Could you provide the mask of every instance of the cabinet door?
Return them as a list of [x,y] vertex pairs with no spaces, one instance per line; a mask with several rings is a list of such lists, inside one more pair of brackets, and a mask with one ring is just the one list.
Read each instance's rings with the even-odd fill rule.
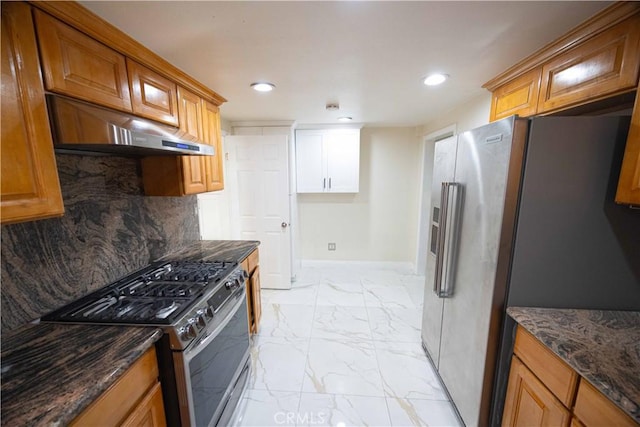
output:
[[202,193],[207,191],[207,179],[206,175],[207,161],[207,156],[182,156],[183,180],[184,194],[195,194]]
[[253,332],[258,334],[259,330],[259,325],[261,317],[261,294],[260,275],[259,266],[256,267],[250,278],[251,284],[251,292],[252,294],[251,299],[252,303],[253,325]]
[[125,111],[131,112],[132,108],[126,68],[125,57],[113,50],[67,25],[38,10],[34,10],[46,89],[105,106]]
[[154,387],[149,392],[145,397],[122,424],[122,427],[166,427],[166,420],[160,383],[156,383]]
[[1,109],[1,215],[2,223],[16,222],[62,215],[64,210],[46,108],[44,92],[30,7],[26,3],[2,2],[1,42],[1,73],[2,88]]
[[640,86],[638,86],[629,132],[619,179],[615,201],[619,203],[636,205],[640,205]]
[[638,53],[640,42],[640,15],[630,18],[546,63],[543,67],[538,106],[538,112],[545,112],[593,101],[606,96],[632,90],[637,86],[640,57]]
[[187,137],[199,142],[204,142],[203,134],[202,119],[202,103],[199,96],[179,86],[177,90],[178,95],[179,127],[187,136]]
[[204,140],[207,144],[215,147],[215,156],[207,156],[206,163],[207,191],[215,191],[224,189],[223,163],[222,138],[221,139],[219,108],[208,101],[203,100],[202,113],[203,111],[203,124]]
[[511,81],[496,89],[492,94],[492,100],[490,116],[490,121],[498,120],[516,114],[525,117],[534,115],[537,111],[538,96],[539,92],[541,73],[541,68],[537,68]]
[[132,105],[134,113],[143,117],[162,122],[177,127],[179,124],[178,118],[177,85],[170,80],[137,63],[132,60],[128,59],[126,60],[129,79],[131,85]]
[[[179,117],[180,125],[180,129],[189,137],[200,142],[203,142],[202,119],[202,106],[201,99],[196,95],[178,86]],[[183,188],[185,194],[195,194],[207,191],[206,165],[206,156],[181,156],[183,176]]]
[[297,131],[295,144],[296,152],[296,181],[298,193],[320,193],[326,190],[327,184],[323,162],[323,136],[321,132],[309,131]]
[[531,371],[514,356],[512,360],[502,422],[502,426],[506,427],[561,426],[568,426],[570,422],[570,413],[536,377]]
[[158,382],[159,373],[155,348],[153,346],[144,354],[110,387],[73,420],[68,424],[72,427],[97,426],[105,427],[122,425],[136,409],[150,397],[152,402],[157,402],[158,397],[152,395],[161,389]]
[[327,191],[335,193],[355,193],[359,191],[359,164],[360,150],[359,131],[350,131],[348,132],[332,132],[326,135],[325,140],[325,145],[327,164]]

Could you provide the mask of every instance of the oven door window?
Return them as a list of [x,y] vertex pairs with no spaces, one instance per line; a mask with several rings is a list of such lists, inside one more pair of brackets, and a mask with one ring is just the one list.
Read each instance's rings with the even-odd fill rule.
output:
[[189,361],[188,371],[189,371],[195,419],[192,424],[198,426],[207,426],[211,424],[214,416],[219,417],[218,409],[222,409],[221,404],[227,390],[232,383],[237,372],[244,364],[249,347],[247,308],[246,298],[235,313],[230,321],[211,342]]

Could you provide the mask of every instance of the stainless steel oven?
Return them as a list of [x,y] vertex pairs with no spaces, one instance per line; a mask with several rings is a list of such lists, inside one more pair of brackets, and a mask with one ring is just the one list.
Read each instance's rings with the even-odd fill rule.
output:
[[234,294],[220,309],[216,314],[220,321],[211,323],[209,330],[202,334],[200,338],[183,351],[173,351],[173,359],[177,390],[180,403],[180,418],[183,426],[196,426],[200,427],[218,425],[225,426],[231,417],[250,374],[249,349],[250,345],[248,327],[246,292],[243,286],[241,292]]
[[136,272],[43,317],[43,321],[115,324],[161,327],[165,333],[156,346],[168,426],[196,426],[227,425],[250,374],[249,351],[250,346],[246,295],[246,273],[237,263],[192,261],[158,261]]

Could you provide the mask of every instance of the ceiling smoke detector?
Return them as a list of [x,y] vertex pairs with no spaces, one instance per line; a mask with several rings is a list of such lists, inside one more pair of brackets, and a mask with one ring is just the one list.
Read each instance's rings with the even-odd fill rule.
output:
[[335,111],[339,110],[339,104],[337,103],[328,103],[326,106],[326,110],[329,111]]

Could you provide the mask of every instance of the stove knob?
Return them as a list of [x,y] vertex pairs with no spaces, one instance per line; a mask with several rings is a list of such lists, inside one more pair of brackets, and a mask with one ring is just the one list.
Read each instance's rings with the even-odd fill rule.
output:
[[206,326],[205,311],[204,309],[201,309],[197,311],[196,322],[197,327],[201,329],[205,327]]
[[179,330],[179,336],[181,340],[186,341],[190,340],[196,337],[197,334],[194,326],[190,323]]
[[211,319],[214,317],[214,311],[212,307],[210,306],[209,306],[204,310],[204,314],[206,318]]
[[225,285],[226,289],[232,289],[234,286],[233,280],[229,280],[227,281],[226,281]]

